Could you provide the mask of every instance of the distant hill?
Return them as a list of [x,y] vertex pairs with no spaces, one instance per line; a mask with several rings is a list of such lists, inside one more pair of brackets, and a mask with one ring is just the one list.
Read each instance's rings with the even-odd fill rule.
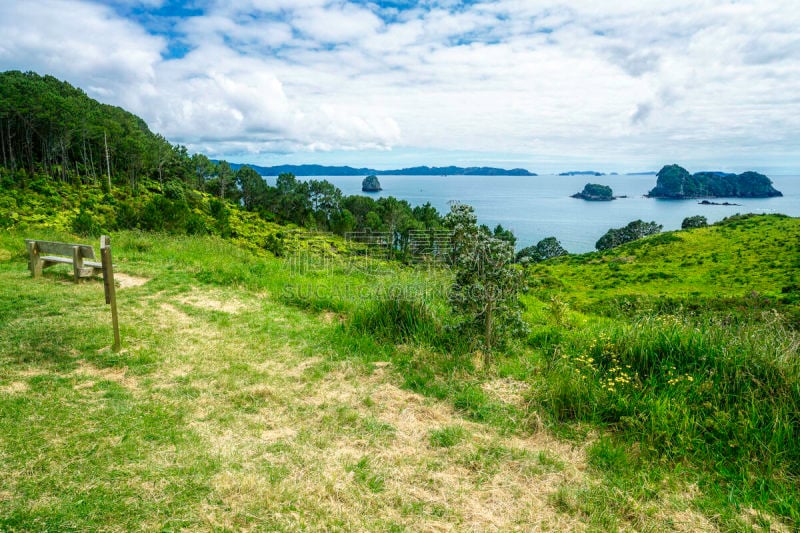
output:
[[581,175],[598,176],[602,176],[606,174],[596,171],[566,171],[568,172],[563,172],[558,175],[563,176],[577,176]]
[[652,175],[656,175],[658,173],[655,171],[645,171],[643,172],[636,172],[628,173],[625,175],[634,176]]
[[432,175],[436,176],[457,175],[492,175],[534,176],[538,175],[525,169],[505,169],[490,167],[459,167],[455,166],[439,167],[418,166],[394,170],[379,170],[367,168],[358,168],[347,166],[328,166],[311,164],[297,165],[283,165],[266,167],[257,165],[236,163],[230,163],[231,167],[236,170],[242,166],[248,166],[263,176],[275,176],[285,173],[290,173],[296,176],[306,177],[313,176],[348,176],[371,175]]
[[719,197],[736,198],[761,198],[782,196],[781,192],[773,188],[771,180],[765,175],[755,172],[749,171],[738,175],[716,171],[708,171],[691,174],[682,167],[674,164],[663,167],[657,175],[657,185],[648,193],[648,197],[659,198],[679,199],[692,198],[715,198]]

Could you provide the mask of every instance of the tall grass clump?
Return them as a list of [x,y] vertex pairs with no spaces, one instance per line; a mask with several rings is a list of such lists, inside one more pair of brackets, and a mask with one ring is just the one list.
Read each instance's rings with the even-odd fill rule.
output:
[[800,524],[800,381],[799,334],[785,326],[779,316],[769,316],[759,323],[722,324],[715,321],[697,322],[673,316],[648,317],[630,325],[590,328],[566,341],[540,387],[534,389],[532,405],[539,407],[555,422],[583,421],[595,423],[613,430],[623,439],[640,443],[643,454],[675,462],[688,460],[729,483],[728,492],[735,492],[745,499],[757,499],[774,511]]
[[431,342],[435,340],[441,328],[432,310],[425,302],[414,299],[402,299],[386,297],[378,297],[357,307],[351,314],[346,326],[355,333],[373,336],[382,340],[393,342],[406,342],[414,340],[425,342]]

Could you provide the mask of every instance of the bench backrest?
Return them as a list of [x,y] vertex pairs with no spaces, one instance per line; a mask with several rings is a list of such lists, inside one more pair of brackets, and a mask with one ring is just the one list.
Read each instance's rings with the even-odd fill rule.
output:
[[81,257],[85,259],[95,259],[95,254],[92,245],[74,244],[62,243],[58,242],[44,241],[26,239],[26,243],[32,243],[41,254],[49,254],[67,256],[73,256],[73,247],[78,247]]

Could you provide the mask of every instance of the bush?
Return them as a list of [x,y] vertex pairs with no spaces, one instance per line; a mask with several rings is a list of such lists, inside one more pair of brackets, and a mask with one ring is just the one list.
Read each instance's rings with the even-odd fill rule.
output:
[[72,232],[83,237],[93,237],[98,236],[103,233],[103,230],[94,217],[88,212],[82,209],[80,211],[73,220],[71,227]]
[[517,253],[515,260],[520,263],[540,262],[551,258],[570,254],[555,237],[548,237],[538,242],[535,246],[531,246],[524,248]]
[[191,213],[185,199],[171,200],[164,196],[155,194],[145,206],[141,213],[140,222],[141,228],[145,230],[156,231],[166,231],[172,233],[185,233],[188,219]]
[[688,229],[704,227],[708,226],[708,223],[706,217],[699,215],[687,217],[683,220],[681,225],[681,229]]
[[484,362],[488,364],[493,349],[498,346],[502,347],[510,338],[527,335],[527,325],[522,321],[521,312],[523,305],[518,298],[525,286],[523,273],[514,263],[513,247],[506,241],[497,238],[479,227],[472,207],[461,204],[453,204],[443,223],[453,231],[451,255],[455,277],[449,296],[451,307],[459,321],[458,328],[465,337],[480,340],[485,351]]
[[595,246],[597,250],[605,250],[651,235],[658,234],[664,227],[651,221],[647,223],[640,220],[635,220],[622,228],[616,229],[609,229],[607,233],[598,240]]

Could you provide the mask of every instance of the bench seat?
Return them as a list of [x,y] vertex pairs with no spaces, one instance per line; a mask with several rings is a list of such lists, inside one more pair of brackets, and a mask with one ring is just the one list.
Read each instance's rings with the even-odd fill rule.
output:
[[[56,263],[73,264],[73,260],[69,257],[49,256],[40,256],[41,260],[47,263]],[[89,261],[83,261],[83,266],[90,267],[98,269],[102,269],[102,264],[97,262]]]

